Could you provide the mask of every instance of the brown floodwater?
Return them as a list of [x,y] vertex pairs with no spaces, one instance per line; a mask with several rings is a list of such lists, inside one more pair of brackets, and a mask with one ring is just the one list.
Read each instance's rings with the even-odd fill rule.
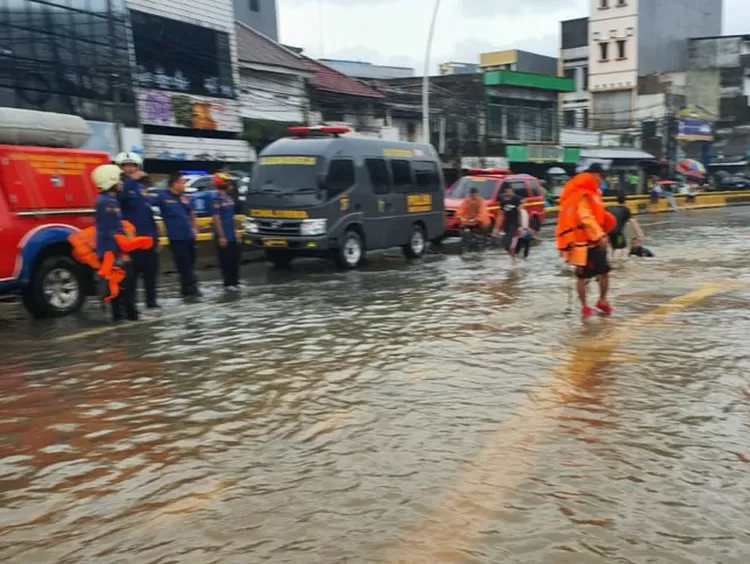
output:
[[613,283],[614,316],[583,321],[570,311],[572,282],[548,241],[533,249],[529,261],[514,264],[500,252],[434,255],[410,265],[394,253],[377,256],[366,269],[342,275],[319,263],[301,263],[290,273],[273,272],[259,265],[246,266],[248,283],[239,299],[222,297],[216,285],[208,282],[205,303],[187,306],[167,297],[163,316],[112,329],[96,307],[77,318],[35,323],[21,319],[12,305],[0,309],[0,561],[36,563],[391,563],[745,563],[750,561],[750,358],[747,343],[750,332],[750,207],[643,218],[655,258],[616,265]]

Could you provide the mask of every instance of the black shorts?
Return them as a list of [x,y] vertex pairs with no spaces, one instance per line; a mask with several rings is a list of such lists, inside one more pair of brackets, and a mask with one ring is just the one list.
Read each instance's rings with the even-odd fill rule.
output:
[[610,234],[609,238],[611,245],[614,250],[619,250],[627,248],[627,241],[625,236],[622,232],[617,234]]
[[587,262],[586,266],[582,266],[576,267],[576,276],[580,279],[589,279],[594,278],[600,275],[604,275],[609,273],[611,269],[608,261],[607,250],[599,248],[589,248],[587,252]]

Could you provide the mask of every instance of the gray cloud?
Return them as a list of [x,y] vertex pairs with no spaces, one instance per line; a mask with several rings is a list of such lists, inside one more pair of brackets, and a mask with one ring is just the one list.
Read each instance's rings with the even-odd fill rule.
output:
[[558,34],[547,34],[536,37],[530,37],[522,40],[510,42],[504,42],[501,40],[497,42],[492,42],[482,39],[467,39],[457,42],[452,50],[455,60],[462,62],[478,62],[480,53],[496,51],[500,51],[508,49],[518,49],[551,56],[557,56],[558,46]]
[[[564,3],[557,0],[456,0],[461,10],[462,14],[468,17],[487,17],[499,15],[517,16],[527,14],[538,14],[542,13],[553,16],[557,14],[578,13],[582,16],[588,12],[588,0],[570,0]],[[535,31],[530,29],[529,34]]]

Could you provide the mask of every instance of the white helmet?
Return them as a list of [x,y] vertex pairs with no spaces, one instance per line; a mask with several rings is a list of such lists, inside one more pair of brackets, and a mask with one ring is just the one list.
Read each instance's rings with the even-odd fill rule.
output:
[[117,165],[107,164],[98,166],[92,171],[91,178],[101,192],[105,192],[110,190],[121,181],[121,169]]
[[136,153],[132,152],[121,152],[115,157],[114,162],[119,166],[127,164],[134,164],[141,167],[143,163],[142,157]]

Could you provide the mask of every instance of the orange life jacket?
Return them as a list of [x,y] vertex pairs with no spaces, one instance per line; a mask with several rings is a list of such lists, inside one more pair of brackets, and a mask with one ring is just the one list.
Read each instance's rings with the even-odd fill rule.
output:
[[473,220],[477,220],[480,225],[487,226],[491,221],[487,205],[484,199],[480,197],[473,199],[468,197],[463,200],[456,213],[459,219],[463,222]]
[[556,233],[556,246],[559,251],[569,251],[575,247],[589,246],[594,241],[590,241],[584,226],[581,220],[579,211],[581,202],[585,199],[588,203],[595,220],[606,234],[616,227],[616,218],[606,211],[600,191],[600,183],[596,176],[590,173],[581,173],[572,178],[565,186],[559,198],[559,212]]
[[[116,255],[110,251],[106,252],[101,261],[96,252],[96,230],[93,226],[72,234],[67,238],[72,247],[72,257],[80,263],[90,267],[100,276],[107,281],[109,294],[103,298],[104,303],[109,303],[119,295],[120,283],[125,279],[125,272],[122,268],[115,266]],[[135,237],[135,227],[129,222],[123,220],[122,224],[125,235],[119,234],[115,235],[115,240],[124,255],[135,250],[145,250],[152,247],[154,240],[150,237]]]

